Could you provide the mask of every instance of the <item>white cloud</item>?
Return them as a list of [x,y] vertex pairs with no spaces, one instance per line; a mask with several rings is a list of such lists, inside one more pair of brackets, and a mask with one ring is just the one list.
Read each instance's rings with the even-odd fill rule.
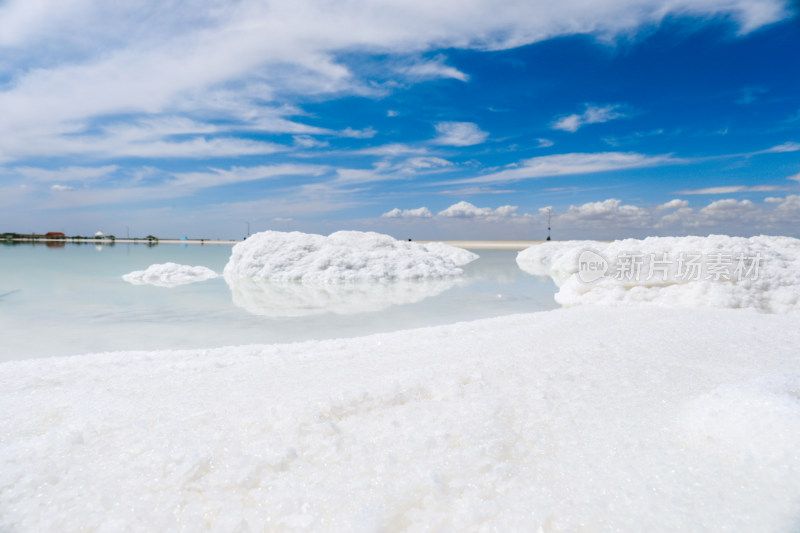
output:
[[110,175],[117,171],[119,167],[115,165],[109,165],[98,167],[82,167],[76,166],[64,167],[57,169],[47,169],[32,167],[17,167],[13,169],[14,173],[31,180],[41,182],[64,181],[70,182],[75,181],[90,181]]
[[575,132],[583,126],[587,124],[601,123],[620,118],[624,118],[625,114],[620,110],[621,106],[619,105],[594,106],[586,104],[586,110],[581,114],[574,114],[561,117],[552,123],[552,128],[570,132]]
[[73,191],[75,187],[57,184],[55,184],[51,186],[51,190],[56,191]]
[[750,200],[722,199],[713,202],[699,211],[699,214],[706,216],[712,219],[726,219],[737,218],[754,213],[757,207]]
[[414,157],[407,160],[407,165],[415,169],[434,169],[438,168],[449,167],[453,165],[452,162],[442,158],[436,157]]
[[787,179],[796,181],[800,182],[800,173],[798,173],[787,178]]
[[352,153],[360,155],[364,155],[387,156],[392,157],[408,155],[424,155],[429,153],[428,149],[403,143],[392,143],[353,151]]
[[677,191],[677,194],[698,195],[705,195],[726,194],[746,192],[769,192],[782,190],[782,187],[770,185],[748,186],[738,186],[722,186],[698,189]]
[[484,187],[467,187],[458,189],[438,191],[438,194],[452,196],[471,196],[480,195],[503,194],[511,194],[519,191],[507,189],[495,189]]
[[770,148],[756,153],[783,153],[800,151],[800,143],[792,142],[790,141]]
[[554,142],[548,139],[544,138],[539,138],[535,140],[539,143],[538,144],[537,148],[545,148],[550,147],[554,145]]
[[315,165],[282,164],[278,165],[249,167],[233,167],[228,170],[220,169],[211,169],[207,172],[200,172],[178,173],[174,174],[175,179],[170,182],[170,186],[181,187],[202,188],[289,176],[319,176],[328,171],[328,167]]
[[481,176],[450,182],[451,184],[466,183],[496,183],[559,176],[582,174],[639,168],[681,163],[682,161],[667,155],[650,156],[636,153],[612,152],[601,152],[599,153],[572,153],[541,156],[521,161],[519,165],[511,166],[503,170]]
[[345,137],[361,139],[366,139],[374,137],[377,133],[377,131],[371,127],[359,130],[348,127],[343,130],[340,133],[341,136]]
[[314,138],[308,135],[295,135],[293,137],[294,145],[300,148],[307,149],[325,147],[329,146],[329,142],[325,141],[321,141]]
[[439,136],[433,140],[436,144],[452,146],[469,146],[482,143],[485,141],[489,134],[479,128],[477,124],[469,122],[460,122],[447,121],[437,123],[434,127]]
[[459,80],[465,82],[469,80],[469,76],[455,68],[445,64],[446,57],[440,55],[432,60],[426,61],[419,61],[407,66],[397,68],[397,71],[412,79],[419,80],[423,80],[441,78],[450,78]]
[[[554,239],[616,239],[634,236],[696,234],[719,232],[732,234],[751,235],[767,232],[794,234],[800,218],[800,195],[789,195],[785,197],[768,197],[763,204],[757,205],[748,200],[724,199],[715,201],[697,210],[690,207],[687,201],[679,199],[649,206],[632,205],[614,198],[571,205],[564,209],[551,206],[541,207],[533,214],[518,214],[518,206],[503,206],[495,209],[486,207],[482,208],[463,201],[451,206],[432,217],[426,217],[432,228],[443,225],[448,228],[448,232],[457,231],[459,226],[446,222],[461,220],[470,223],[471,235],[485,231],[496,239],[515,239],[545,238],[549,212]],[[384,214],[383,219],[406,218],[410,211],[395,209]]]
[[768,200],[776,204],[775,211],[776,216],[788,220],[796,220],[800,219],[800,195],[789,195],[784,198],[771,198],[765,199],[765,203]]
[[620,199],[608,199],[603,201],[586,203],[581,205],[571,205],[566,212],[558,217],[558,221],[565,221],[576,222],[580,224],[592,224],[600,221],[611,222],[625,226],[643,226],[652,223],[652,216],[646,209],[631,205],[624,205]]
[[689,203],[688,201],[679,199],[674,199],[660,205],[659,208],[664,210],[671,209],[683,208],[688,207]]
[[[350,69],[340,51],[353,51],[402,58],[419,58],[431,51],[451,48],[493,50],[512,48],[562,35],[589,34],[606,39],[634,34],[638,28],[659,24],[665,17],[683,15],[734,20],[743,33],[786,17],[790,12],[782,0],[614,0],[606,2],[565,1],[554,4],[516,0],[498,3],[487,0],[472,1],[467,8],[458,0],[396,2],[392,0],[359,0],[345,3],[305,0],[264,2],[203,0],[188,3],[145,0],[134,3],[93,0],[8,0],[0,5],[0,79],[4,79],[0,94],[0,142],[4,147],[4,158],[20,158],[35,152],[86,148],[81,144],[63,142],[66,134],[109,121],[126,122],[130,116],[173,116],[176,112],[215,124],[234,122],[264,131],[322,135],[324,130],[260,111],[287,95],[385,94],[396,80],[377,87]],[[466,75],[440,57],[412,63],[406,74],[424,78],[434,76],[466,80]],[[152,146],[148,153],[206,157],[207,150],[181,143]],[[390,78],[394,62],[374,62],[370,66]],[[599,119],[603,112],[593,112],[582,118],[583,122]],[[37,149],[21,150],[26,144]]]
[[517,206],[512,206],[508,205],[499,207],[495,209],[486,207],[480,208],[466,201],[462,201],[439,212],[438,216],[442,217],[457,218],[505,218],[513,216],[518,208]]
[[422,207],[415,209],[408,209],[402,210],[398,208],[395,208],[388,212],[382,214],[381,218],[431,218],[433,215],[431,211],[426,207]]

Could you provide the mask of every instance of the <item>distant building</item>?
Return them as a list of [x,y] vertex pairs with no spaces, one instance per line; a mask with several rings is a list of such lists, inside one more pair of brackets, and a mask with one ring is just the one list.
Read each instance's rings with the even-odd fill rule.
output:
[[60,239],[67,238],[65,234],[61,232],[49,232],[45,234],[46,239],[47,238],[56,239]]

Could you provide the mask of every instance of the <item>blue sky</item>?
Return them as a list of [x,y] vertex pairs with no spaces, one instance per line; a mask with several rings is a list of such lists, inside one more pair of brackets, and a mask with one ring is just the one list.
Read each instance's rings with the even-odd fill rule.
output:
[[91,234],[99,230],[121,236],[235,238],[266,229],[327,233],[341,229],[372,230],[415,239],[537,239],[546,236],[546,212],[550,209],[554,238],[611,238],[695,234],[800,234],[800,25],[792,4],[777,0],[630,0],[542,2],[426,1],[150,1],[106,3],[93,0],[6,0],[0,8],[0,231]]

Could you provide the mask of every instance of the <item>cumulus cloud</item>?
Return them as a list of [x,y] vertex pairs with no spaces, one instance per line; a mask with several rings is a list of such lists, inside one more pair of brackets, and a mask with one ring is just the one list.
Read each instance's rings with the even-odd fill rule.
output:
[[[469,227],[475,230],[484,223],[487,228],[503,228],[504,234],[493,233],[494,237],[502,239],[519,238],[526,239],[537,238],[536,231],[541,231],[538,238],[544,238],[549,219],[555,239],[617,239],[631,236],[700,234],[724,231],[747,235],[770,233],[796,234],[797,224],[800,220],[800,195],[789,195],[785,197],[769,197],[758,205],[749,200],[723,199],[714,201],[698,209],[691,208],[686,200],[674,199],[664,203],[646,206],[630,204],[616,198],[570,205],[564,208],[550,206],[540,207],[532,214],[519,212],[518,206],[478,207],[466,201],[459,202],[426,219],[431,225],[440,224],[447,220],[469,222]],[[396,209],[384,214],[383,218],[412,218],[411,212],[427,209],[407,210]]]
[[469,146],[482,143],[485,141],[489,134],[479,128],[477,124],[469,122],[457,122],[448,121],[436,123],[435,127],[438,137],[433,140],[436,144],[452,146]]
[[741,201],[734,199],[722,199],[713,202],[701,210],[702,213],[711,214],[734,213],[740,213],[743,211],[749,211],[753,209],[754,205],[752,201],[746,199]]
[[589,124],[602,123],[627,116],[621,110],[622,106],[617,104],[613,105],[597,106],[586,104],[584,112],[580,114],[574,114],[563,116],[554,121],[552,125],[553,129],[561,130],[571,132],[575,132],[583,126]]
[[660,205],[659,208],[664,210],[671,209],[683,208],[688,207],[689,203],[688,201],[679,199],[674,199]]
[[624,205],[620,199],[608,199],[600,202],[591,202],[576,206],[570,206],[566,213],[559,216],[559,220],[583,223],[595,223],[599,221],[612,222],[625,226],[643,226],[652,223],[652,216],[646,209],[631,205]]
[[431,218],[433,215],[431,211],[426,207],[421,207],[416,209],[408,209],[402,210],[398,208],[395,208],[381,215],[382,218]]
[[777,217],[789,220],[796,220],[800,219],[800,195],[789,195],[783,198],[769,198],[765,199],[765,202],[770,200],[770,203],[776,204],[774,213]]
[[461,201],[439,212],[437,216],[452,218],[505,218],[513,216],[518,208],[517,206],[504,205],[494,209],[486,207],[480,208],[466,201]]

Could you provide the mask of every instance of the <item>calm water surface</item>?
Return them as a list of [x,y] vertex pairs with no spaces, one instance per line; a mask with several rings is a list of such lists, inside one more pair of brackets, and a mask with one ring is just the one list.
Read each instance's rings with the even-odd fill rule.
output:
[[158,263],[172,262],[188,265],[202,265],[221,273],[230,255],[231,245],[148,245],[119,243],[109,247],[90,244],[67,244],[62,247],[28,244],[0,245],[0,361],[38,357],[122,350],[178,349],[296,341],[354,336],[556,308],[553,282],[521,272],[515,262],[517,251],[491,250],[476,251],[482,258],[464,267],[465,275],[462,280],[401,285],[382,284],[342,287],[308,287],[298,284],[229,286],[223,278],[171,288],[133,285],[122,280],[122,275]]

